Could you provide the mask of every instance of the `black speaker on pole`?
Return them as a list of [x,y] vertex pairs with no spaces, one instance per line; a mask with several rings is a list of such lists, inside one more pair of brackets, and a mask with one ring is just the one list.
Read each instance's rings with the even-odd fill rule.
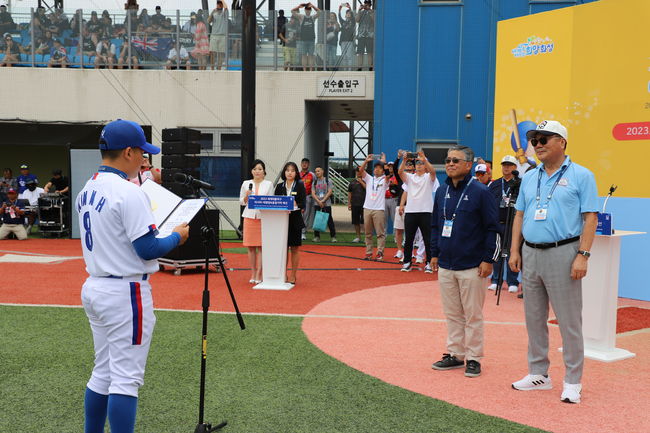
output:
[[[206,224],[203,212],[199,211],[189,224],[190,229],[189,237],[186,243],[172,250],[162,258],[176,261],[197,260],[205,259],[204,247],[202,242],[201,229]],[[210,222],[210,226],[214,228],[217,236],[219,235],[219,209],[206,209]],[[208,246],[209,254],[210,258],[217,258],[218,250],[217,246],[215,242],[210,242]]]
[[199,141],[202,133],[198,130],[187,128],[167,128],[162,130],[162,186],[166,188],[175,194],[183,198],[196,198],[196,194],[194,188],[174,182],[174,176],[178,173],[182,173],[196,178],[200,178],[200,159],[201,145]]

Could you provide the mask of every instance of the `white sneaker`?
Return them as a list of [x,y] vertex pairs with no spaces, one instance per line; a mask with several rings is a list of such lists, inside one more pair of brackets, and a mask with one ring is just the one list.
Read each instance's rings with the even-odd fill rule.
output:
[[518,286],[516,285],[510,285],[508,291],[510,293],[517,293],[518,291]]
[[561,401],[568,403],[573,403],[575,404],[580,403],[581,393],[582,388],[581,384],[569,384],[564,381],[563,391],[561,397]]
[[336,243],[337,241],[336,237],[332,237],[331,240],[332,243]]
[[410,262],[408,263],[404,263],[404,264],[401,269],[401,272],[410,272],[411,270],[411,266],[412,266]]
[[535,390],[547,390],[552,389],[552,385],[551,378],[543,375],[533,375],[529,374],[522,379],[516,382],[512,383],[512,388],[518,390],[526,391]]
[[497,287],[497,285],[495,284],[491,284],[488,286],[488,290],[495,291],[496,291]]
[[314,237],[313,240],[313,242],[320,242],[320,238],[318,237]]
[[398,258],[399,259],[403,258],[403,254],[402,250],[398,250],[394,256],[394,258]]
[[424,272],[430,274],[434,273],[433,272],[433,270],[430,264],[428,263],[427,263],[424,269]]
[[353,243],[359,243],[360,241],[361,240],[357,237],[353,239],[352,242]]
[[425,258],[420,257],[416,258],[416,263],[419,264],[420,264],[424,263],[424,259]]
[[307,239],[305,234],[302,234],[301,237],[302,240],[306,240]]

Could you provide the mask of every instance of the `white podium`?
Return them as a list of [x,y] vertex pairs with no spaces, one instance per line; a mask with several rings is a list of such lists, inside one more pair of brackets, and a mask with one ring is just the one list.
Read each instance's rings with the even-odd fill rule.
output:
[[645,233],[616,230],[612,236],[596,235],[591,251],[592,255],[589,260],[587,275],[583,281],[582,293],[583,299],[583,321],[584,355],[588,358],[605,362],[611,362],[626,359],[637,355],[624,349],[615,347],[618,298],[618,287],[620,260],[621,237]]
[[262,265],[263,269],[262,282],[254,286],[253,289],[279,290],[289,290],[295,286],[286,281],[287,240],[288,232],[288,219],[290,211],[294,206],[294,198],[289,196],[256,196],[250,195],[248,204],[249,208],[260,210],[261,214],[262,234]]

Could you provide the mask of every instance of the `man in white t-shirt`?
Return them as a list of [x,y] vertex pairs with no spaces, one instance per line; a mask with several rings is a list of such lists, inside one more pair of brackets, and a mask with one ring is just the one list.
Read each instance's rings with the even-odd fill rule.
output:
[[360,167],[360,173],[363,173],[363,179],[366,185],[366,194],[364,204],[364,220],[366,251],[364,260],[371,260],[373,257],[373,242],[372,240],[373,228],[376,233],[377,239],[377,253],[374,259],[382,262],[385,244],[385,199],[386,191],[389,186],[389,179],[384,172],[384,164],[386,164],[385,154],[382,152],[380,161],[375,161],[373,169],[374,176],[369,175],[365,170],[367,164],[375,158],[371,153]]
[[415,174],[405,172],[405,163],[407,154],[404,150],[400,156],[402,160],[398,172],[401,179],[408,188],[408,195],[404,214],[405,233],[404,263],[401,270],[405,272],[410,272],[412,264],[411,264],[413,245],[416,232],[419,228],[425,244],[426,260],[425,273],[433,273],[430,263],[431,257],[430,243],[431,231],[431,217],[433,209],[433,190],[439,186],[434,168],[429,162],[421,150],[415,160]]
[[[42,188],[37,186],[37,181],[31,179],[26,182],[27,189],[20,194],[18,198],[23,200],[27,200],[30,206],[38,206],[38,200],[41,195],[45,193],[45,190]],[[26,228],[27,233],[29,234],[34,224],[36,218],[37,212],[36,210],[31,210],[26,213],[28,220],[28,225]]]
[[177,53],[175,44],[170,50],[168,54],[168,59],[166,63],[166,69],[171,69],[177,65],[185,65],[186,70],[191,70],[191,60],[188,52],[185,47],[181,45],[179,50],[180,56]]

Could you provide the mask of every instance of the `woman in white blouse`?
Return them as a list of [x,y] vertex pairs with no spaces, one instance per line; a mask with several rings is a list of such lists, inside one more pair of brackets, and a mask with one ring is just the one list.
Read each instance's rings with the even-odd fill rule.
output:
[[254,179],[243,181],[240,191],[240,204],[246,206],[242,214],[244,219],[243,232],[243,245],[248,248],[248,256],[251,268],[251,276],[249,283],[258,284],[262,279],[261,223],[260,210],[253,210],[248,208],[248,199],[250,195],[274,195],[274,188],[272,182],[265,179],[266,172],[264,162],[258,159],[253,162],[251,172]]

